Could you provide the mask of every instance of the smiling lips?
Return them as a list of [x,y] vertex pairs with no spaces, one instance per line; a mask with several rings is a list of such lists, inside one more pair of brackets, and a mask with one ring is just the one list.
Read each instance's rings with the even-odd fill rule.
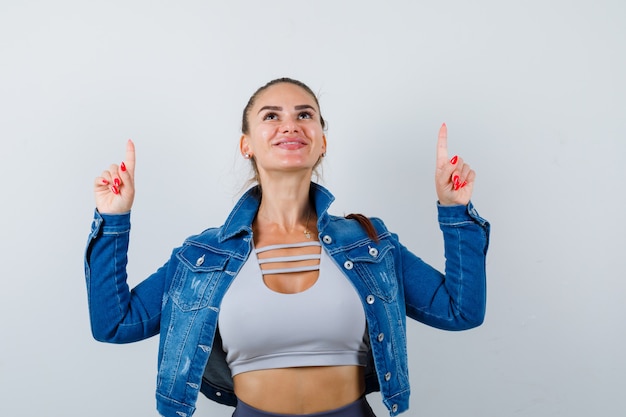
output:
[[307,144],[304,140],[295,138],[286,138],[279,141],[277,141],[273,146],[277,146],[283,149],[292,150],[296,150],[301,148],[307,145]]

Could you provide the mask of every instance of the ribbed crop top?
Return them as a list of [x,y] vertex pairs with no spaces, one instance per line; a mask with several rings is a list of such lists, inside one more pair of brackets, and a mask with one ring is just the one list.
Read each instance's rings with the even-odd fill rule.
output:
[[[222,300],[218,323],[227,362],[233,376],[248,371],[289,367],[312,366],[366,365],[368,349],[365,315],[359,296],[348,280],[322,249],[320,255],[303,255],[307,259],[320,259],[318,264],[302,268],[282,268],[262,271],[257,254],[262,251],[295,246],[291,245],[280,245],[253,250]],[[301,292],[290,294],[279,293],[269,288],[264,281],[263,274],[296,272],[320,268],[318,278],[311,287]],[[287,256],[260,262],[278,262],[301,261],[303,257],[291,257]],[[319,242],[306,242],[318,246]]]

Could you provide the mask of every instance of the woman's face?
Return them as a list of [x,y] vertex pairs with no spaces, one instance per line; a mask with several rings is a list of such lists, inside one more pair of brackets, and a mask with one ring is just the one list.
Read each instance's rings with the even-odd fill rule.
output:
[[261,178],[270,173],[308,170],[310,174],[321,156],[326,150],[326,140],[320,120],[320,114],[314,98],[299,86],[288,83],[280,83],[271,86],[259,94],[248,114],[249,132],[241,137],[240,146],[242,154],[248,154],[254,158]]

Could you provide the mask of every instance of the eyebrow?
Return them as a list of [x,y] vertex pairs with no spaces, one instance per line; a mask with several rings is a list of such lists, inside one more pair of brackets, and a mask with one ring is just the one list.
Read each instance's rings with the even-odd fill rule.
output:
[[[260,113],[265,110],[282,111],[283,109],[282,107],[278,106],[263,106],[259,111],[257,114]],[[293,108],[296,110],[300,110],[309,109],[315,111],[316,111],[314,107],[310,105],[306,104],[302,105],[298,105]]]

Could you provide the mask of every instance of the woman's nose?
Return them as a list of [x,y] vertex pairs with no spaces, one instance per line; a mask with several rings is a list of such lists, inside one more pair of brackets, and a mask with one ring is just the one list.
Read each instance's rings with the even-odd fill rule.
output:
[[281,128],[283,133],[298,132],[299,130],[298,124],[295,121],[291,120],[286,120],[283,124]]

